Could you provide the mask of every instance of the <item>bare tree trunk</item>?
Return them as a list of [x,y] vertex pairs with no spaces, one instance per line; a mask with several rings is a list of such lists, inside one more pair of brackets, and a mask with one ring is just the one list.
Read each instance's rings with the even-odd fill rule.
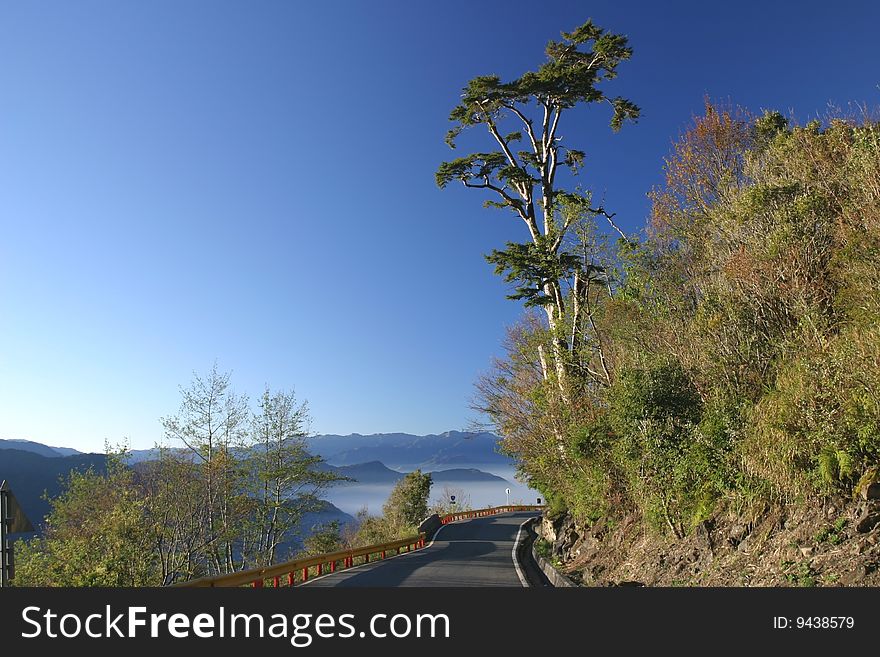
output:
[[[551,335],[551,356],[557,380],[557,385],[561,397],[564,402],[569,403],[567,384],[568,380],[568,374],[566,362],[566,346],[559,335],[560,327],[559,319],[562,315],[557,304],[544,306]],[[552,296],[554,288],[548,283],[545,287],[545,293]],[[545,368],[545,380],[548,372]]]
[[545,381],[549,379],[549,373],[547,361],[545,351],[543,345],[539,344],[537,348],[543,379]]

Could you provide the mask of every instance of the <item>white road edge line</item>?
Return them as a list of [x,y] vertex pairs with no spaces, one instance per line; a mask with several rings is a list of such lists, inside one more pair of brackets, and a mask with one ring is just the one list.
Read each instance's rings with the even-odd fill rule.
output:
[[520,524],[512,550],[512,559],[518,577],[523,587],[531,587],[523,572],[518,559],[518,550],[522,537],[523,532],[525,525],[532,521],[534,518],[529,518]]

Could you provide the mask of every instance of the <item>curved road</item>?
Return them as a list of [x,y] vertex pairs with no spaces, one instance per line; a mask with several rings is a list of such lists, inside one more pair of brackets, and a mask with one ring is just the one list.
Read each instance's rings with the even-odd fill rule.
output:
[[306,586],[349,587],[523,587],[513,559],[513,551],[521,523],[539,514],[535,512],[517,512],[459,521],[440,527],[431,544],[421,550],[316,578],[307,582]]

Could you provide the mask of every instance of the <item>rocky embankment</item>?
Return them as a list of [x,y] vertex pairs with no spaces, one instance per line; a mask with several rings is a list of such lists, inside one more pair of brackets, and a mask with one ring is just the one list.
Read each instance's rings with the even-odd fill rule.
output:
[[863,489],[856,499],[837,497],[818,500],[812,505],[766,507],[748,517],[722,509],[685,538],[658,535],[645,529],[636,515],[615,523],[599,522],[589,526],[580,525],[567,515],[543,519],[538,528],[539,535],[551,545],[551,558],[562,572],[583,586],[880,586],[880,482]]

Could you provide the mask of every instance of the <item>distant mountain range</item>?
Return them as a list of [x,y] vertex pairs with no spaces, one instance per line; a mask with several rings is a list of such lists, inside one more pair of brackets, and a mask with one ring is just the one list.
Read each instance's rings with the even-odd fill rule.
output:
[[[496,452],[497,436],[490,433],[471,434],[455,431],[440,434],[421,436],[402,433],[364,435],[354,434],[348,436],[324,435],[308,439],[309,451],[326,459],[323,467],[355,481],[340,486],[348,490],[357,490],[356,485],[384,487],[388,490],[408,472],[417,469],[431,473],[435,485],[476,484],[503,484],[506,480],[482,469],[510,472],[514,465],[512,460]],[[41,524],[50,507],[43,495],[55,498],[62,490],[61,480],[73,470],[85,470],[91,467],[100,473],[106,469],[106,456],[102,454],[84,454],[72,448],[53,447],[33,441],[0,439],[0,479],[7,479],[22,507],[35,526]],[[328,502],[328,508],[307,520],[315,524],[337,519],[343,524],[353,520],[350,516]],[[158,449],[133,450],[129,463],[133,465],[158,458]]]
[[515,466],[513,460],[497,452],[498,437],[491,433],[468,433],[456,431],[449,431],[444,433],[421,436],[403,433],[374,434],[370,435],[353,434],[345,436],[335,435],[321,435],[308,439],[308,447],[311,452],[324,458],[330,465],[343,466],[378,461],[393,469],[410,471],[420,467],[423,471],[455,467],[487,469],[511,469]]
[[[83,472],[91,468],[97,473],[106,472],[106,456],[102,454],[78,454],[66,456],[54,453],[47,446],[29,441],[21,441],[27,443],[28,451],[10,448],[9,444],[18,444],[20,441],[1,441],[0,446],[0,480],[6,479],[27,517],[39,529],[50,510],[50,504],[45,497],[54,498],[61,493],[64,480],[74,470]],[[324,499],[318,510],[306,514],[302,520],[302,527],[307,533],[316,526],[337,520],[341,526],[354,522],[354,518]],[[291,539],[293,547],[299,545],[300,537]]]
[[0,439],[0,449],[15,449],[38,454],[47,457],[69,456],[81,454],[83,453],[72,448],[60,447],[53,447],[32,441],[16,439]]
[[[325,464],[326,469],[353,480],[351,484],[393,484],[404,477],[406,473],[390,469],[379,461],[371,461],[366,463],[344,466],[336,466]],[[457,468],[445,470],[424,471],[432,475],[433,484],[450,484],[464,481],[473,482],[488,482],[492,481],[505,482],[506,480],[496,475],[472,468]]]
[[[425,471],[459,468],[471,468],[483,470],[512,470],[515,465],[512,459],[497,452],[498,435],[490,433],[468,433],[456,431],[422,436],[404,433],[332,435],[320,435],[309,438],[307,442],[310,452],[320,456],[328,463],[335,466],[348,466],[378,461],[391,469],[401,471],[411,471],[419,468]],[[71,448],[51,447],[33,441],[0,439],[0,449],[16,449],[33,452],[47,457],[76,455],[81,453]],[[158,455],[158,449],[131,450],[130,463],[154,460]]]

